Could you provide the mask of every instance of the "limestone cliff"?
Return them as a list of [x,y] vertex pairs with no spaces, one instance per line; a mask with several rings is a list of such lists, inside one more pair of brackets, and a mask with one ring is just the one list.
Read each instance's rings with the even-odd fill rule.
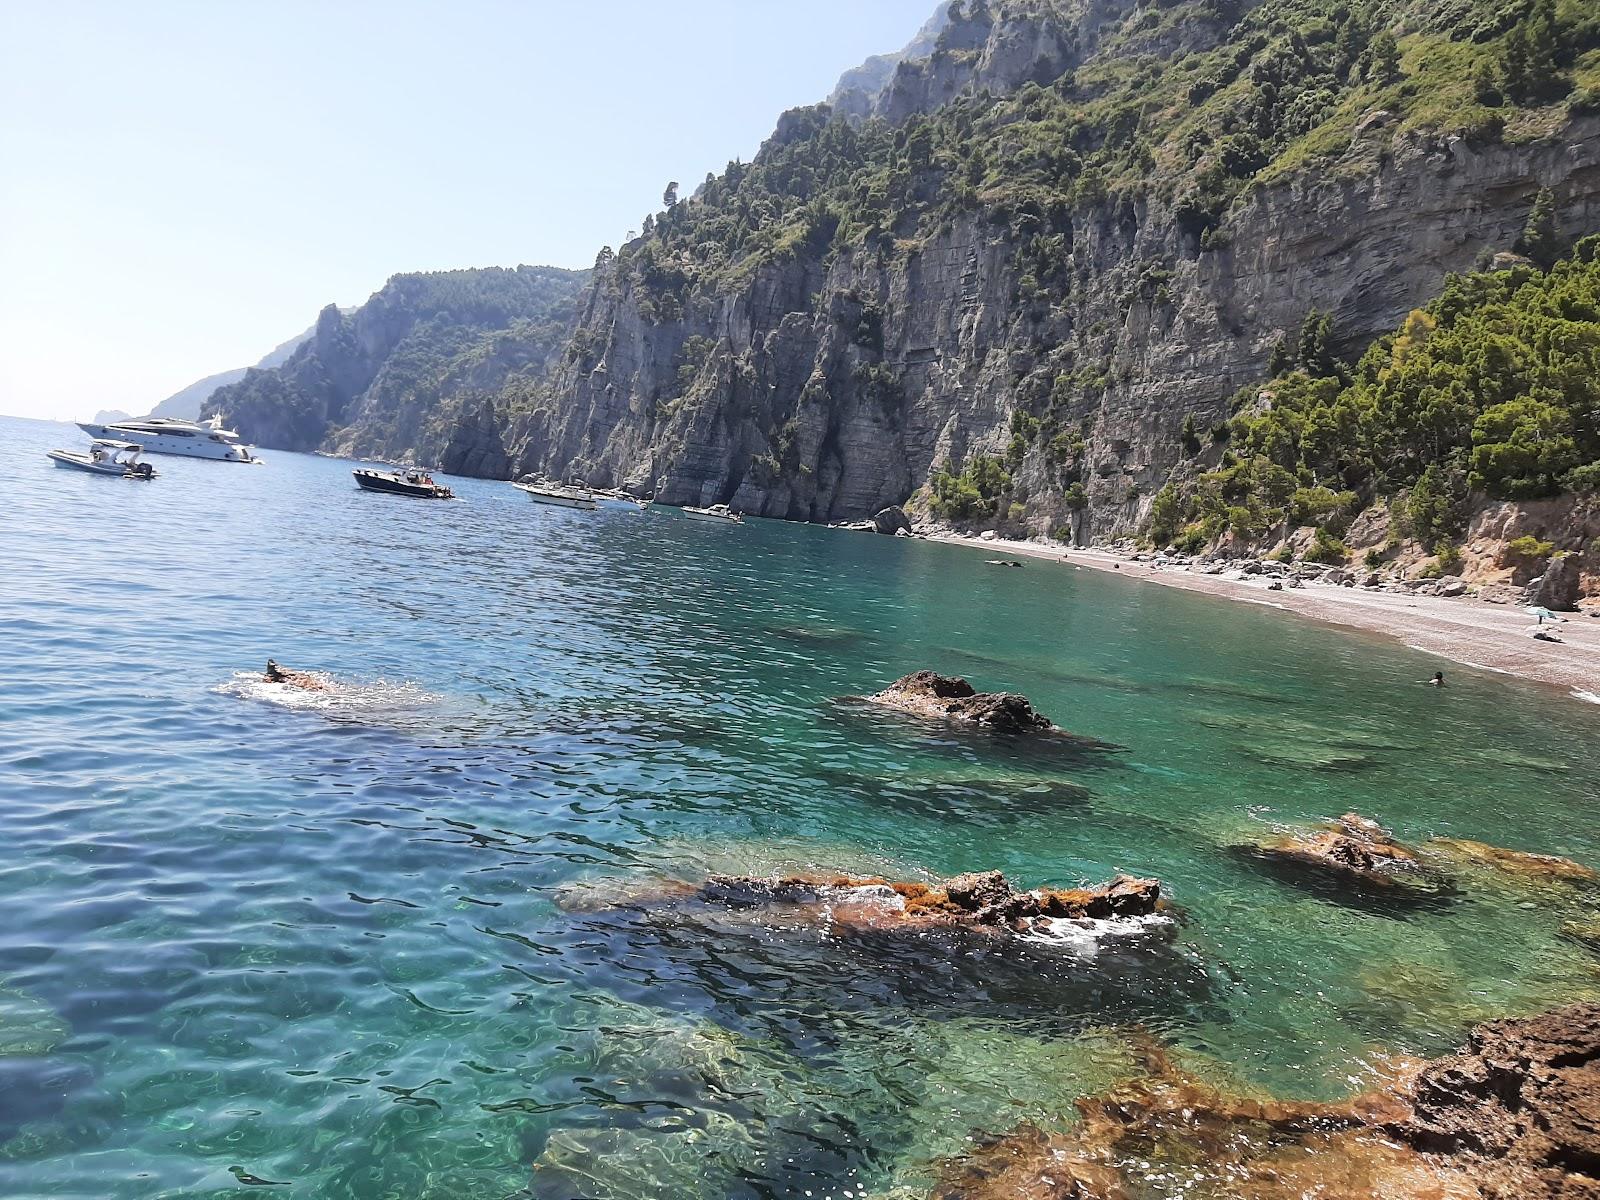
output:
[[[212,392],[204,412],[220,412],[250,443],[289,450],[325,449],[362,457],[440,463],[448,447],[483,442],[482,424],[488,399],[516,380],[541,380],[570,330],[570,321],[587,273],[528,266],[395,276],[361,307],[345,312],[332,305],[323,310],[308,338],[275,369],[249,371],[241,381]],[[463,464],[484,473],[500,473],[506,465],[480,443],[456,452]]]
[[[1395,64],[1347,68],[1348,87],[1296,101],[1276,151],[1233,171],[1245,182],[1227,193],[1195,199],[1255,137],[1247,130],[1218,141],[1175,109],[1146,141],[1110,156],[1105,123],[1070,125],[1065,200],[997,185],[997,168],[955,150],[916,157],[930,112],[957,131],[1012,94],[1017,143],[1028,142],[1029,105],[1099,111],[1130,69],[1146,74],[1150,94],[1191,61],[1223,61],[1225,70],[1177,88],[1197,104],[1234,91],[1273,104],[1273,54],[1317,61],[1317,48],[1261,16],[1248,29],[1226,5],[1180,4],[1166,14],[1123,0],[1018,0],[969,5],[926,58],[901,61],[848,142],[822,111],[789,114],[752,168],[790,168],[796,144],[845,155],[890,136],[900,165],[887,171],[888,215],[855,236],[847,233],[852,182],[835,190],[835,208],[820,207],[812,178],[796,183],[797,207],[769,219],[779,230],[765,252],[739,255],[680,228],[740,228],[737,173],[726,222],[711,191],[597,269],[574,339],[546,397],[518,407],[504,436],[514,467],[654,490],[669,502],[728,502],[750,513],[801,520],[853,519],[917,495],[941,467],[956,470],[980,454],[1007,461],[1007,489],[989,521],[1019,531],[1107,535],[1135,529],[1156,490],[1189,454],[1180,443],[1185,417],[1204,430],[1225,419],[1233,392],[1264,375],[1270,351],[1314,310],[1331,314],[1340,345],[1358,349],[1434,294],[1445,276],[1514,241],[1540,188],[1553,189],[1563,225],[1577,233],[1600,228],[1600,118],[1560,106],[1461,122],[1365,105],[1372,96],[1415,107],[1423,81]],[[1407,55],[1473,43],[1476,26],[1412,33]],[[1388,5],[1398,32],[1426,24],[1427,6]],[[861,193],[874,187],[872,152],[862,149]],[[1145,120],[1137,106],[1111,109],[1110,120]]]

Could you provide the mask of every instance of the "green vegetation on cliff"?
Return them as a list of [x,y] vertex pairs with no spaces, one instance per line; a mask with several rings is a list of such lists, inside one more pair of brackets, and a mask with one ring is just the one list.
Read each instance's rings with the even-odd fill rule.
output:
[[[1250,187],[1346,149],[1359,123],[1452,130],[1483,138],[1533,136],[1542,130],[1527,106],[1596,104],[1600,92],[1574,85],[1600,75],[1600,17],[1578,0],[1535,0],[1521,5],[1462,0],[1442,5],[1411,0],[1324,4],[1308,0],[1272,0],[1252,8],[1233,0],[1176,0],[1134,12],[1073,69],[1041,58],[1034,80],[1003,97],[970,91],[901,123],[846,123],[823,106],[789,112],[752,164],[732,163],[721,177],[708,177],[697,196],[647,219],[644,236],[601,260],[614,284],[632,283],[658,320],[677,319],[685,298],[737,285],[762,263],[787,256],[850,249],[894,252],[962,212],[980,212],[1021,240],[1031,269],[1020,284],[1022,302],[1070,288],[1070,211],[1114,197],[1130,200],[1152,192],[1174,201],[1176,219],[1197,241],[1214,236],[1229,205]],[[993,23],[1024,8],[1055,11],[1070,29],[1073,4],[968,1],[945,32],[924,71],[958,70]]]
[[463,404],[495,395],[512,379],[541,378],[566,342],[587,273],[537,267],[476,269],[395,275],[361,307],[345,315],[331,306],[323,312],[310,338],[277,370],[251,370],[242,381],[213,393],[206,412],[222,411],[249,441],[282,449],[333,449],[385,459],[419,455],[425,461],[437,461],[460,421]]
[[[1237,398],[1219,467],[1185,484],[1168,484],[1153,506],[1146,532],[1154,541],[1198,548],[1227,530],[1252,539],[1275,527],[1314,525],[1331,541],[1366,503],[1378,497],[1402,497],[1402,529],[1432,548],[1458,534],[1468,493],[1516,499],[1554,495],[1563,490],[1593,491],[1600,483],[1600,237],[1589,237],[1546,272],[1526,261],[1505,269],[1448,278],[1434,303],[1411,313],[1399,329],[1374,343],[1352,369],[1328,355],[1326,322],[1313,313],[1283,372],[1269,383],[1244,389]],[[1556,236],[1536,208],[1524,246],[1548,253]]]

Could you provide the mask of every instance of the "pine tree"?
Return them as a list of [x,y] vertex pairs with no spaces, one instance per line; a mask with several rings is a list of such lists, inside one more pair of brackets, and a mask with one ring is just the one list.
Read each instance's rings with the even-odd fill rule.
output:
[[1560,40],[1554,0],[1536,0],[1526,20],[1526,43],[1528,50],[1528,74],[1529,96],[1539,99],[1555,99],[1569,90],[1559,70]]
[[1505,94],[1519,100],[1526,98],[1530,85],[1529,60],[1529,48],[1526,30],[1520,23],[1508,32],[1502,44],[1500,54],[1501,78]]
[[1542,189],[1536,197],[1524,229],[1514,248],[1547,270],[1566,253],[1570,244],[1559,228],[1555,198],[1549,189]]

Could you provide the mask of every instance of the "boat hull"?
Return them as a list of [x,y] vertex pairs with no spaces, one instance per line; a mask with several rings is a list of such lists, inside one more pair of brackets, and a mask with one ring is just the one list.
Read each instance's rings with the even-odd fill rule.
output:
[[716,514],[707,512],[698,512],[687,509],[681,509],[682,514],[689,519],[698,521],[728,525],[739,525],[743,523],[740,517]]
[[583,496],[569,495],[561,495],[536,490],[520,483],[515,486],[526,494],[532,502],[548,506],[587,511],[595,511],[598,506],[595,500]]
[[379,493],[429,499],[452,499],[454,494],[449,490],[438,485],[416,484],[379,473],[357,470],[352,472],[358,485],[365,490]]
[[59,468],[72,469],[94,474],[127,478],[144,478],[144,475],[131,475],[124,464],[96,463],[83,456],[61,451],[49,451],[46,456]]
[[145,452],[232,462],[249,463],[260,462],[250,452],[248,447],[203,432],[185,435],[172,432],[158,433],[119,426],[79,422],[78,427],[95,438],[122,441],[141,446]]

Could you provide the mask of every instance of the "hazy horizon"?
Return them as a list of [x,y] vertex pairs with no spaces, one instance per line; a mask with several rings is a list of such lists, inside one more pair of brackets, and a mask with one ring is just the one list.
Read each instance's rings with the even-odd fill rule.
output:
[[733,158],[750,158],[784,109],[823,100],[842,71],[906,43],[934,10],[933,0],[818,0],[801,7],[698,0],[670,8],[631,0],[600,6],[535,6],[484,0],[450,8],[411,2],[216,7],[174,0],[132,8],[96,0],[70,6],[12,6],[0,52],[0,162],[0,413],[63,420],[115,408],[140,413],[204,376],[247,365],[308,326],[325,304],[358,305],[396,272],[526,264],[581,268],[642,223],[672,179],[687,192]]

